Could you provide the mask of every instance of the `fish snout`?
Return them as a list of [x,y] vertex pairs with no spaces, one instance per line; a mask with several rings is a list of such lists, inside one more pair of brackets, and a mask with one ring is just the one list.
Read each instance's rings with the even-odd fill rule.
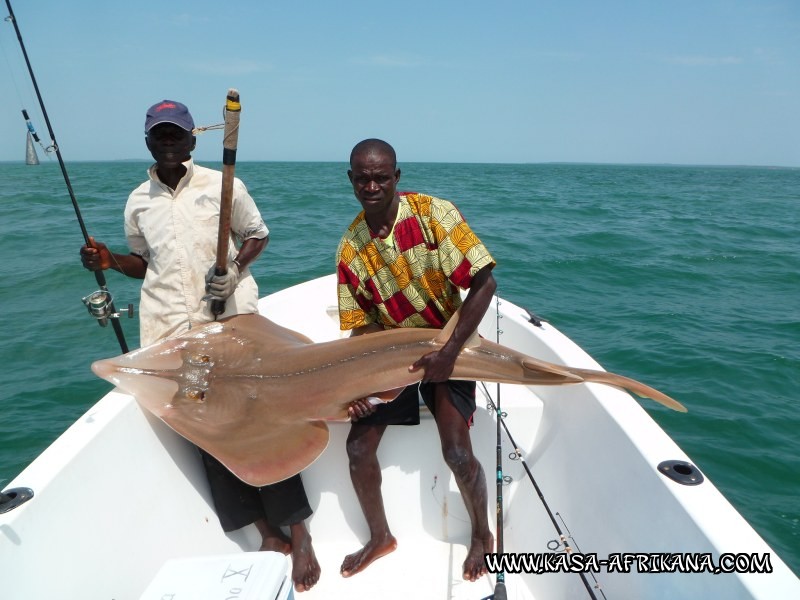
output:
[[124,392],[129,394],[142,404],[157,414],[170,407],[179,389],[177,381],[153,372],[118,364],[111,358],[94,362],[91,366],[93,372],[100,377],[111,383]]

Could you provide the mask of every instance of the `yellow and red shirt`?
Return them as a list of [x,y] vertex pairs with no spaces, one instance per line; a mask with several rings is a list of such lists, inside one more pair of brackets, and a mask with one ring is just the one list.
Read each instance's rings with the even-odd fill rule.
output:
[[347,330],[379,322],[387,328],[408,327],[442,328],[461,305],[459,289],[469,289],[474,274],[487,265],[495,265],[494,259],[451,202],[416,192],[402,192],[394,228],[385,240],[370,232],[363,210],[355,219],[341,238],[337,252],[338,298],[341,330]]

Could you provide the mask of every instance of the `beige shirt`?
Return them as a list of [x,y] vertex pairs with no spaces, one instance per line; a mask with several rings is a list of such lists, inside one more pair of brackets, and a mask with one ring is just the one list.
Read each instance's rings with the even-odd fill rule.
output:
[[[140,342],[143,347],[163,338],[179,335],[194,326],[215,320],[205,299],[205,276],[216,261],[222,173],[197,165],[191,159],[184,164],[188,170],[174,191],[159,180],[154,165],[148,170],[149,178],[129,195],[125,210],[125,231],[131,252],[141,256],[147,263],[147,270],[141,290],[140,311]],[[229,263],[237,256],[238,248],[244,240],[251,238],[262,239],[268,235],[268,230],[253,200],[240,180],[235,178],[231,222],[231,240],[229,244]],[[234,293],[226,302],[226,310],[219,318],[257,312],[258,288],[249,270],[245,269]]]

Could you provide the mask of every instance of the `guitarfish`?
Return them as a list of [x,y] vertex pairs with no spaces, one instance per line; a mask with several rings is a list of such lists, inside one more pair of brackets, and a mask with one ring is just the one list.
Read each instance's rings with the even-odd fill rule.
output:
[[[388,402],[405,386],[422,380],[423,371],[410,372],[408,367],[425,354],[437,349],[447,340],[455,325],[455,316],[444,330],[410,328],[391,330],[316,344],[301,334],[281,326],[260,315],[250,314],[204,325],[185,334],[91,365],[94,372],[129,394],[183,437],[210,453],[247,484],[261,486],[283,480],[307,468],[324,450],[330,438],[326,421],[348,421],[347,408],[353,400],[375,395]],[[624,388],[638,395],[648,397],[672,409],[685,412],[683,405],[641,382],[608,372],[568,367],[542,361],[474,335],[464,346],[455,364],[453,379],[534,385],[559,385],[596,382]]]

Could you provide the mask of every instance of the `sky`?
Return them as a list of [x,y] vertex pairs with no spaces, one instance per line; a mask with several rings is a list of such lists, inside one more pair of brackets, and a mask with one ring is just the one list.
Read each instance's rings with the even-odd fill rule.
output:
[[[233,2],[128,0],[12,0],[12,6],[64,161],[150,159],[142,137],[145,109],[164,98],[187,103],[198,125],[220,124],[228,88],[239,90],[242,108],[237,161],[347,161],[353,144],[369,136],[385,139],[397,149],[399,162],[549,163],[554,162],[800,166],[800,0],[551,0],[299,1],[240,0]],[[11,22],[1,21],[0,40],[0,161],[23,161],[26,126],[20,111],[26,107],[41,138],[50,139]],[[195,159],[221,161],[222,132],[199,135]]]

